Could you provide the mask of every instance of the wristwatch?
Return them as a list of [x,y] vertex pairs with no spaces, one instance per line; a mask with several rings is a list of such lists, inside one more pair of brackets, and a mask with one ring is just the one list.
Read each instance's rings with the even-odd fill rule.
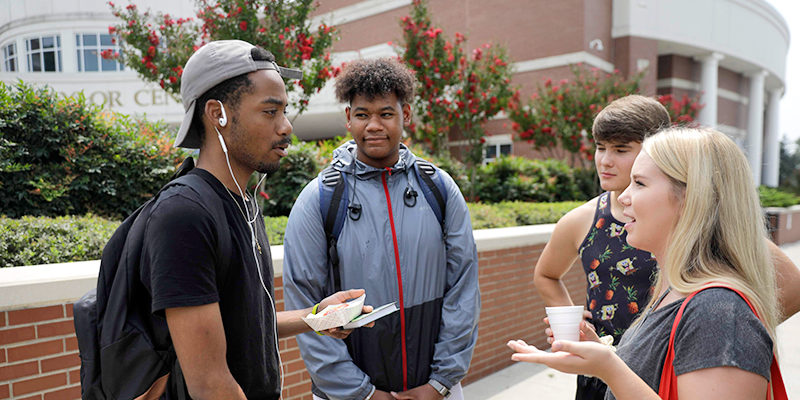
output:
[[429,384],[441,395],[446,399],[450,396],[450,389],[446,387],[435,379],[430,379],[428,383]]

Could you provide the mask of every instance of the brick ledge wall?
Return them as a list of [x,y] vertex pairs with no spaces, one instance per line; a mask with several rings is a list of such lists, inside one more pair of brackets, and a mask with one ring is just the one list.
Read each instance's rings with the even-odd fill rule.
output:
[[[67,400],[80,398],[79,360],[72,318],[72,303],[96,284],[99,261],[0,269],[0,399],[25,400]],[[482,297],[482,309],[479,324],[479,335],[469,372],[462,384],[468,384],[511,365],[510,353],[504,344],[510,339],[522,339],[538,346],[545,346],[543,331],[544,304],[533,287],[533,269],[555,225],[548,225],[480,230],[474,232],[479,254],[479,279]],[[279,340],[285,375],[283,398],[287,400],[310,400],[310,378],[301,359],[295,338]],[[565,278],[565,282],[576,304],[582,304],[585,298],[586,282],[581,266],[577,263]],[[272,246],[275,271],[275,297],[278,310],[284,310],[282,276],[283,246]]]

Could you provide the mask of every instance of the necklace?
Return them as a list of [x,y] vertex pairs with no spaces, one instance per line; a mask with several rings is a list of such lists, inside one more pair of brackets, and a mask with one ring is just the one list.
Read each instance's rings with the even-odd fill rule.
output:
[[[227,192],[239,210],[241,214],[247,223],[249,228],[256,232],[257,237],[257,230],[254,224],[257,218],[258,214],[258,207],[255,201],[253,203],[254,211],[254,216],[252,220],[251,220],[246,216],[244,211],[234,197],[229,188],[225,188]],[[260,244],[256,238],[255,242],[260,255],[262,251]],[[249,203],[248,194],[244,193],[244,201]],[[245,208],[247,205],[245,202]]]
[[631,335],[636,335],[641,328],[644,324],[647,319],[655,310],[670,292],[672,288],[671,289],[671,285],[663,294],[661,294],[652,307],[648,308],[645,312],[641,319],[635,325],[632,329]]
[[651,307],[647,310],[642,318],[640,325],[642,325],[645,321],[656,309],[661,303],[664,299],[671,291],[671,286],[662,294],[661,294],[652,307]]

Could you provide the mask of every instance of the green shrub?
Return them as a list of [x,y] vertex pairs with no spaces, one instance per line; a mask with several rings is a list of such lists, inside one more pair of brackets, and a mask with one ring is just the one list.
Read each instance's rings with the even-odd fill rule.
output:
[[521,226],[543,224],[555,223],[564,215],[573,209],[583,204],[583,201],[569,201],[567,202],[541,203],[509,202],[504,202],[493,205],[500,210],[506,210],[515,217],[515,221],[514,226]]
[[789,207],[795,205],[800,204],[800,197],[790,193],[777,189],[761,185],[758,189],[762,207]]
[[[44,217],[24,217],[18,220],[0,216],[0,267],[46,264],[99,259],[106,243],[120,223],[91,215],[50,218]],[[474,230],[483,229],[558,222],[559,217],[583,203],[579,202],[544,203],[503,202],[496,204],[468,203]],[[271,245],[282,245],[288,217],[280,216],[264,218],[267,235]]]
[[7,267],[56,263],[99,259],[103,248],[115,230],[119,226],[119,222],[111,221],[95,216],[88,215],[80,217],[72,216],[52,218],[27,216],[20,219],[12,219],[0,216],[0,267]]
[[295,201],[306,184],[317,176],[320,167],[317,163],[318,148],[314,143],[302,142],[294,137],[293,142],[288,149],[288,155],[281,160],[280,168],[266,179],[264,190],[269,199],[261,202],[266,204],[261,208],[265,216],[288,216]]
[[[47,264],[100,259],[103,248],[119,225],[120,221],[111,221],[98,216],[87,215],[85,216],[65,216],[53,218],[25,216],[18,220],[0,216],[0,268],[6,267]],[[271,245],[283,245],[284,232],[288,217],[265,217],[266,231]]]
[[489,163],[479,169],[475,185],[475,192],[480,196],[478,200],[488,203],[498,203],[504,201],[542,202],[552,202],[582,200],[588,200],[591,193],[585,193],[586,185],[576,174],[577,170],[558,160],[532,160],[520,157],[500,157],[495,162]]
[[467,203],[470,211],[473,229],[484,229],[506,227],[555,223],[564,215],[571,210],[583,204],[582,200],[573,202],[543,203],[509,202],[504,202],[493,204]]
[[516,218],[512,211],[507,209],[502,209],[494,205],[477,203],[468,203],[473,230],[516,226]]
[[12,217],[25,215],[46,216],[96,214],[118,219],[128,215],[165,184],[181,159],[181,152],[172,148],[167,125],[132,120],[125,116],[109,112],[87,101],[82,94],[72,97],[64,97],[47,87],[36,87],[19,82],[13,87],[0,82],[0,214]]
[[282,245],[284,240],[284,236],[286,225],[288,221],[288,217],[284,216],[280,216],[276,217],[264,217],[266,231],[267,233],[270,245]]

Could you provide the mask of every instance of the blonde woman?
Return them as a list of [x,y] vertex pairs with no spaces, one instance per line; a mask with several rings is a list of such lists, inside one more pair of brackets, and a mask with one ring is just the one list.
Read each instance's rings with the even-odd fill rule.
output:
[[652,298],[646,310],[624,335],[617,351],[597,343],[598,337],[582,323],[582,330],[589,342],[553,342],[552,353],[543,352],[520,341],[510,341],[508,346],[517,352],[511,359],[544,364],[565,372],[598,376],[609,385],[606,399],[657,399],[673,323],[686,297],[712,283],[723,283],[742,292],[762,319],[757,318],[743,298],[727,288],[712,288],[701,291],[687,303],[674,336],[674,372],[677,377],[677,395],[681,400],[744,399],[766,399],[776,328],[779,321],[774,269],[766,241],[762,211],[746,158],[739,148],[722,133],[704,129],[670,128],[646,139],[631,171],[632,183],[618,199],[631,222],[625,225],[629,245],[655,254],[662,272],[655,284],[657,295]]

